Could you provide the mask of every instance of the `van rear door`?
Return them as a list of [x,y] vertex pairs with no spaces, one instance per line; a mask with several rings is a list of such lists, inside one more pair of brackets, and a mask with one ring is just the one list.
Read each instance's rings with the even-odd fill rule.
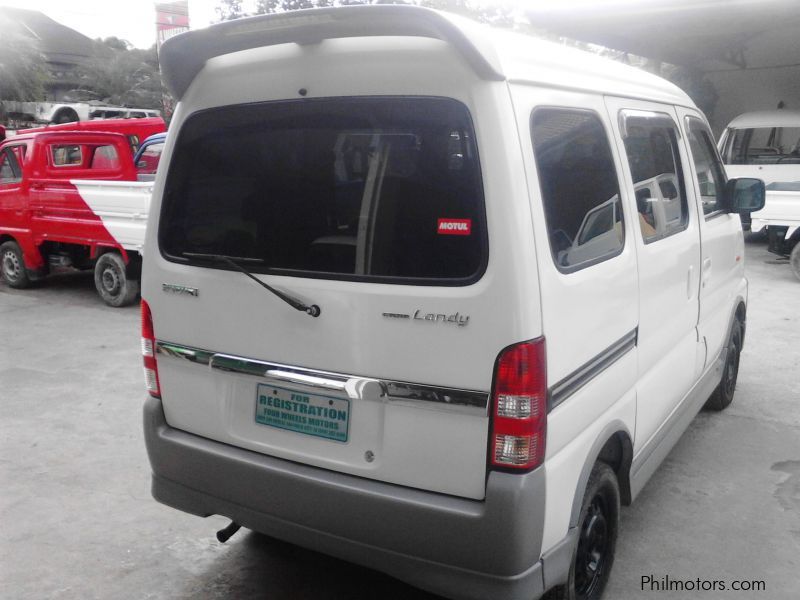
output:
[[[159,379],[167,421],[174,427],[262,453],[361,476],[471,498],[484,497],[488,427],[487,404],[495,358],[502,348],[521,339],[520,296],[512,258],[506,275],[489,275],[489,242],[482,176],[470,111],[459,101],[438,97],[361,97],[279,101],[228,106],[196,112],[181,125],[171,154],[158,225],[159,255],[146,265],[146,298],[152,307],[158,346]],[[293,299],[321,309],[317,318],[296,309],[240,272],[239,267]],[[515,215],[514,197],[506,197],[495,226],[525,227]],[[532,261],[521,236],[512,228],[505,236]],[[498,235],[497,256],[503,258],[505,241]],[[536,298],[526,301],[538,318]]]

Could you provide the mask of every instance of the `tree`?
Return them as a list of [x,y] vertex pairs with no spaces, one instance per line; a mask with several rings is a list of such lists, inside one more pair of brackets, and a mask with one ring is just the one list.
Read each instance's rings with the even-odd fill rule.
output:
[[38,101],[44,99],[44,83],[49,76],[46,66],[46,62],[35,41],[30,37],[9,31],[4,31],[0,38],[0,100],[25,101]]
[[219,4],[215,9],[219,17],[219,21],[225,21],[240,18],[245,15],[242,9],[242,0],[220,0]]
[[129,50],[133,47],[131,43],[126,40],[121,39],[115,36],[110,36],[112,37],[107,37],[102,40],[102,44],[113,50],[120,51],[124,51]]
[[76,92],[86,97],[118,105],[146,108],[163,109],[163,88],[160,76],[155,45],[147,50],[132,48],[126,41],[108,37],[105,41],[96,40],[94,56],[87,64],[79,68],[80,85]]

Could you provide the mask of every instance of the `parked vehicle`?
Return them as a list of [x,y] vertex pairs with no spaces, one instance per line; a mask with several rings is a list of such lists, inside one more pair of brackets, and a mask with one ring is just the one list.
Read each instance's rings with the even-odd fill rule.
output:
[[144,141],[134,157],[134,161],[137,171],[137,177],[139,181],[154,181],[155,177],[166,140],[166,132],[153,134]]
[[15,128],[22,128],[25,124],[44,123],[61,124],[96,119],[119,118],[143,118],[160,117],[160,111],[153,109],[132,108],[109,105],[94,101],[88,102],[68,102],[64,103],[4,101],[0,99],[0,113],[5,114],[9,121],[13,123]]
[[133,119],[129,118],[103,119],[67,123],[59,125],[54,125],[18,131],[18,134],[63,131],[108,132],[124,134],[128,140],[133,154],[137,153],[143,141],[152,135],[167,131],[166,123],[160,116],[150,118],[141,118]]
[[223,541],[240,525],[379,570],[449,598],[532,599],[555,587],[566,598],[598,599],[613,565],[621,503],[630,504],[702,405],[721,410],[732,402],[746,325],[747,281],[744,276],[744,245],[738,212],[763,207],[764,184],[756,179],[727,180],[706,120],[684,92],[658,77],[602,58],[413,6],[376,5],[302,11],[233,21],[172,37],[159,54],[166,82],[178,104],[152,202],[144,251],[142,329],[147,398],[143,424],[156,500],[194,515],[227,515],[233,524],[218,534]]
[[152,184],[137,182],[133,159],[127,138],[117,133],[54,132],[19,134],[0,144],[0,256],[3,277],[10,287],[21,288],[59,268],[94,269],[96,287],[103,300],[112,307],[132,303],[138,294],[142,246]]
[[773,183],[766,187],[766,200],[764,208],[757,212],[752,213],[752,232],[758,232],[766,230],[769,241],[768,250],[778,255],[789,257],[791,267],[795,275],[800,279],[800,181],[788,183]]
[[[740,115],[729,123],[719,142],[719,148],[729,176],[736,177],[753,177],[761,179],[767,184],[800,181],[800,111],[781,110],[752,112]],[[745,229],[750,229],[750,214],[742,213],[742,222]]]

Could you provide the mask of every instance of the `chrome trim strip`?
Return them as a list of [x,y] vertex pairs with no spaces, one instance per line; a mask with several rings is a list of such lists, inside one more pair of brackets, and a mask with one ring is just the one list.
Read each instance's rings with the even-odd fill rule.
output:
[[156,354],[168,356],[176,358],[180,358],[197,364],[208,365],[214,353],[199,349],[158,341],[156,344]]
[[548,394],[548,412],[562,403],[618,360],[637,345],[638,337],[638,327],[637,327],[583,365],[550,387]]
[[396,381],[380,380],[386,386],[388,398],[393,399],[410,401],[439,403],[449,405],[465,406],[484,410],[488,407],[489,394],[485,392],[440,387]]
[[416,403],[423,403],[429,406],[452,406],[486,410],[489,402],[489,392],[451,388],[391,380],[387,380],[318,370],[257,360],[199,349],[161,341],[156,341],[156,354],[186,360],[195,364],[208,365],[213,369],[239,374],[290,382],[302,385],[332,390],[344,390],[348,381],[373,381],[379,385],[381,394],[386,400]]
[[268,369],[265,373],[266,376],[272,379],[316,387],[320,387],[333,390],[341,391],[345,390],[346,385],[346,381],[335,380],[279,370],[275,369]]

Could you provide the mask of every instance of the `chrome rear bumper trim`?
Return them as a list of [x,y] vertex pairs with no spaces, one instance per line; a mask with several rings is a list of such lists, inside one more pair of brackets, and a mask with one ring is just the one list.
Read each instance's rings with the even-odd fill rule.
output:
[[387,400],[416,403],[423,403],[431,407],[465,407],[486,411],[489,399],[488,392],[443,387],[399,381],[379,379],[312,369],[263,361],[175,344],[157,340],[156,347],[156,355],[180,359],[196,364],[209,366],[213,369],[233,373],[290,382],[313,388],[320,388],[328,390],[344,390],[348,380],[375,381],[380,386],[381,396]]

